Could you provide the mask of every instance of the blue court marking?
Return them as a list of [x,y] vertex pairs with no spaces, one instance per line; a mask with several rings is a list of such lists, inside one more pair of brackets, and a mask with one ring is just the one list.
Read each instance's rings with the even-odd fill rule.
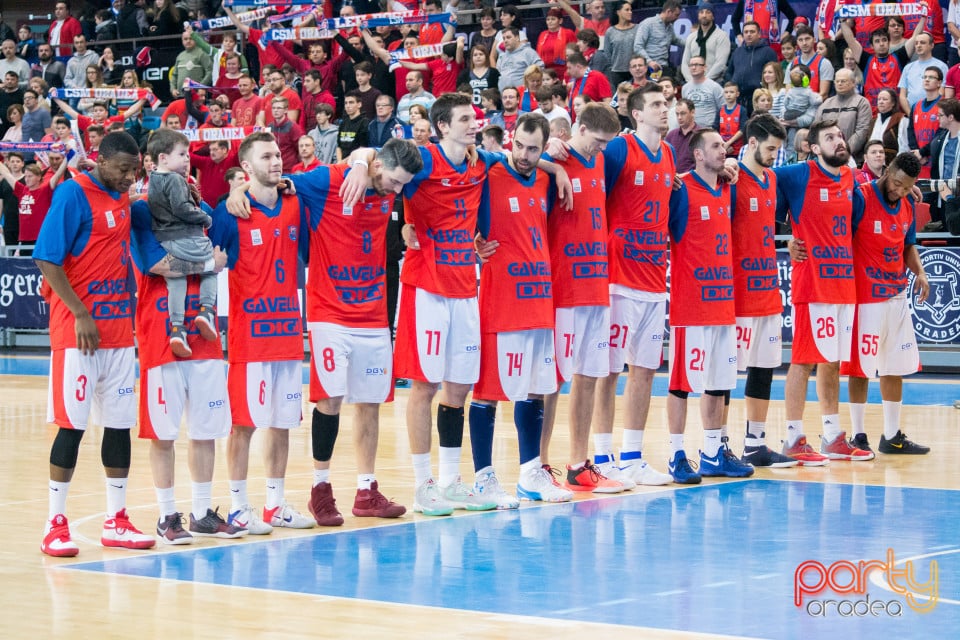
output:
[[[960,625],[960,546],[954,526],[960,519],[960,495],[957,491],[759,480],[749,480],[556,505],[528,506],[516,511],[423,520],[392,526],[233,545],[219,544],[202,549],[69,565],[71,569],[445,608],[766,638],[951,637]],[[813,559],[827,566],[839,560],[885,560],[888,548],[894,549],[899,569],[908,558],[931,552],[939,555],[914,561],[914,580],[928,581],[931,559],[939,562],[939,602],[932,612],[920,615],[905,603],[905,598],[869,582],[869,601],[884,601],[886,610],[876,617],[842,617],[835,608],[822,618],[794,605],[794,573],[799,563]],[[863,594],[825,594],[808,599],[863,601]]]
[[[954,379],[934,376],[917,375],[913,380],[923,379],[929,382],[910,382],[911,378],[904,378],[904,404],[926,406],[952,406],[954,402],[960,398],[960,388]],[[44,357],[29,357],[8,356],[0,358],[0,375],[18,375],[47,376],[49,372],[49,359]],[[652,395],[666,397],[668,389],[668,379],[666,374],[657,374],[654,379]],[[778,376],[773,379],[771,391],[771,400],[780,401],[784,400],[784,377]],[[881,402],[879,384],[875,382],[870,385],[868,393],[868,402],[877,404]],[[732,393],[734,398],[742,398],[745,386],[745,376],[739,376],[736,390]],[[808,386],[807,401],[816,401],[815,379],[811,378]],[[309,384],[309,364],[304,363],[302,373],[302,384]],[[626,382],[626,376],[620,376],[616,393],[622,397]],[[840,402],[848,402],[846,384],[841,382]],[[569,393],[569,383],[565,383],[560,390],[564,395]],[[139,364],[136,373],[139,377]],[[403,384],[397,388],[406,388]]]

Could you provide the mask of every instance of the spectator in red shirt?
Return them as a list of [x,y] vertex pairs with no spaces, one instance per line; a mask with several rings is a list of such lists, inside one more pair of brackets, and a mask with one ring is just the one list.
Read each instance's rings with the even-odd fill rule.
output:
[[573,30],[560,26],[564,13],[562,9],[556,7],[549,10],[546,19],[547,30],[540,33],[537,43],[536,52],[543,61],[546,68],[554,69],[560,77],[564,77],[566,65],[565,53],[567,44],[576,43],[576,36]]
[[313,138],[308,135],[303,135],[298,142],[298,151],[300,162],[293,166],[290,172],[294,174],[308,172],[322,164],[316,156],[315,152],[316,148]]
[[[268,77],[268,92],[262,96],[264,104],[273,104],[274,98],[282,97],[287,100],[289,111],[285,114],[292,122],[298,122],[302,106],[300,98],[292,88],[286,86],[283,72],[278,69],[270,70]],[[269,112],[262,110],[257,122],[262,125],[270,126],[274,123],[273,108]]]
[[324,45],[318,42],[312,42],[307,45],[308,59],[306,60],[281,47],[275,42],[271,42],[269,49],[277,54],[280,60],[278,67],[282,67],[283,62],[289,63],[302,76],[308,69],[317,69],[321,74],[323,81],[323,89],[332,93],[336,90],[337,81],[339,76],[340,68],[348,57],[356,62],[364,60],[363,53],[351,45],[347,39],[338,33],[334,38],[335,42],[340,45],[340,52],[332,58],[328,58],[327,50]]
[[240,97],[240,93],[238,89],[239,80],[244,75],[241,70],[242,61],[240,55],[235,53],[229,53],[225,55],[225,71],[219,75],[214,85],[219,91],[220,95],[225,95],[231,104]]
[[253,126],[257,123],[257,118],[263,107],[263,101],[255,92],[255,84],[253,80],[249,75],[243,74],[238,81],[237,88],[241,96],[231,103],[232,117],[234,126],[240,126],[244,127]]
[[573,52],[568,55],[567,62],[567,72],[570,79],[568,98],[572,105],[572,100],[579,95],[587,95],[595,102],[608,102],[612,96],[610,84],[606,76],[599,72],[588,69],[586,58],[579,52]]
[[231,148],[231,144],[224,140],[214,140],[207,145],[209,155],[191,152],[190,159],[192,167],[200,171],[199,180],[199,187],[202,200],[212,207],[216,206],[221,196],[229,192],[230,186],[226,176],[228,170],[239,166],[237,151]]
[[73,51],[72,45],[76,36],[83,34],[82,27],[79,21],[70,15],[69,2],[61,1],[55,4],[55,18],[47,32],[47,42],[53,46],[55,55],[59,57],[70,57]]
[[280,149],[284,173],[288,172],[299,161],[298,142],[304,132],[297,123],[290,120],[287,116],[289,104],[287,98],[281,96],[273,98],[271,103],[272,121],[271,129]]
[[303,75],[302,107],[300,115],[299,124],[304,131],[308,131],[316,127],[316,106],[321,103],[328,104],[336,112],[336,101],[333,95],[328,91],[323,90],[322,74],[316,69],[310,69]]
[[42,222],[48,211],[52,200],[53,192],[66,170],[66,163],[62,162],[48,182],[43,180],[44,170],[37,164],[30,164],[25,167],[24,182],[17,181],[10,171],[4,164],[0,162],[0,177],[11,186],[18,200],[19,208],[19,242],[32,244],[36,241]]
[[[446,23],[429,23],[423,25],[420,30],[419,37],[420,43],[426,45],[431,44],[435,44],[453,39],[454,29],[453,25]],[[443,0],[427,0],[424,4],[424,13],[428,15],[443,14]]]
[[[105,127],[114,122],[121,122],[134,117],[140,112],[144,103],[142,99],[136,102],[122,114],[110,117],[107,102],[96,100],[90,110],[90,117],[80,114],[62,99],[56,98],[55,101],[64,114],[77,121],[79,130],[84,134],[91,125],[97,124]],[[84,144],[89,148],[89,139],[85,139]]]
[[430,71],[432,76],[432,83],[430,92],[435,96],[456,91],[456,81],[464,65],[463,51],[465,40],[462,36],[454,43],[448,43],[444,45],[442,53],[439,57],[423,62],[415,62],[408,60],[401,60],[401,65],[409,70]]
[[279,52],[283,50],[293,55],[293,41],[287,41],[280,43],[271,42],[266,44],[262,43],[263,31],[250,26],[239,21],[233,11],[229,7],[223,6],[224,10],[237,29],[246,36],[248,42],[256,47],[260,63],[261,73],[261,80],[263,80],[263,69],[268,65],[272,65],[278,68],[282,66],[283,60]]

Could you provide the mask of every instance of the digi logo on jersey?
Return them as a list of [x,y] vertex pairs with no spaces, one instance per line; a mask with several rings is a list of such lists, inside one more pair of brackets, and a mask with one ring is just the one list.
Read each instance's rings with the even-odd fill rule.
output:
[[769,276],[749,276],[747,280],[747,289],[753,291],[764,291],[775,290],[779,288],[779,281],[777,275],[773,275]]
[[[921,261],[927,274],[930,287],[929,297],[923,302],[918,302],[911,296],[914,315],[914,328],[919,338],[938,343],[947,343],[956,341],[960,336],[960,258],[957,253],[948,249],[923,248],[920,253]],[[914,275],[909,272],[910,286],[914,284]]]
[[131,317],[132,313],[132,304],[130,300],[118,300],[116,301],[95,301],[93,307],[91,315],[94,320],[107,320],[127,318]]
[[294,336],[298,336],[302,334],[299,319],[266,319],[262,320],[254,320],[251,324],[251,337],[256,338],[264,338]]
[[335,287],[340,302],[347,304],[360,304],[379,300],[383,298],[383,282],[363,287]]
[[438,247],[435,250],[436,263],[441,265],[454,266],[467,266],[471,267],[475,264],[474,251],[473,247],[466,249],[446,249]]
[[516,295],[518,299],[539,299],[552,297],[552,286],[550,282],[518,282],[516,286]]
[[608,275],[608,262],[581,262],[573,264],[573,279],[606,278]]

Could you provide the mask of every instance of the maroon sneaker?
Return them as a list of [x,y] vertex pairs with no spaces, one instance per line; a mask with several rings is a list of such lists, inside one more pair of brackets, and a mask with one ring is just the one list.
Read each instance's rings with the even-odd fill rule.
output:
[[332,487],[330,483],[324,482],[312,487],[310,499],[308,503],[308,508],[319,526],[341,526],[344,521],[342,516],[336,507],[335,499],[332,492]]
[[405,507],[390,500],[378,491],[378,482],[372,481],[370,489],[358,489],[352,511],[354,516],[359,517],[399,518],[407,511]]

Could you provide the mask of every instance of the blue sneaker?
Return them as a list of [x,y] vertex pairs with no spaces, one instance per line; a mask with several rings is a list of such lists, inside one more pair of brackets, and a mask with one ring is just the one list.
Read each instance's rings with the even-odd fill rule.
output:
[[668,470],[675,483],[682,484],[701,484],[701,475],[696,472],[692,467],[686,456],[684,451],[678,451],[668,465]]
[[729,477],[740,478],[753,476],[754,467],[736,457],[724,441],[715,457],[706,456],[701,450],[700,455],[700,472],[703,477]]

